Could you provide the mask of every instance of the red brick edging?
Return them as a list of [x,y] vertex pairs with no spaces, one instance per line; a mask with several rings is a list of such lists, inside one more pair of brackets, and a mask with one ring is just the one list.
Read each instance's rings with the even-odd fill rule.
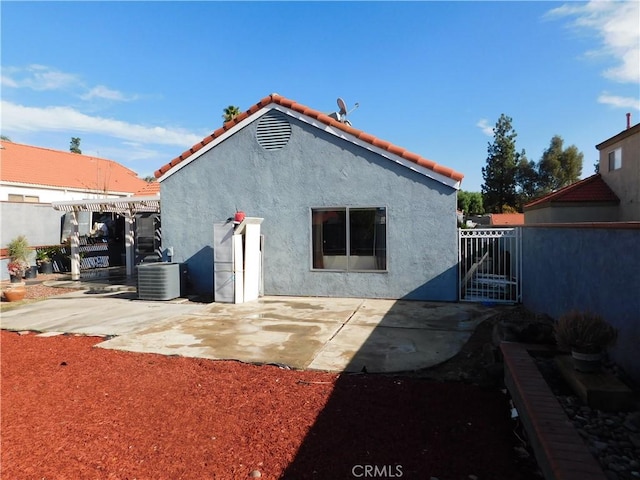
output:
[[578,433],[569,420],[562,407],[546,383],[528,351],[526,345],[517,343],[503,342],[500,346],[504,359],[505,384],[510,393],[525,429],[539,465],[547,480],[606,480],[606,476]]

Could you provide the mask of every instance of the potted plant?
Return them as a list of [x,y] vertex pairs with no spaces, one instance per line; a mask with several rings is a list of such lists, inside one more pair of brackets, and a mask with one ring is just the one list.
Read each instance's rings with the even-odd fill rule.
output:
[[589,372],[599,371],[603,353],[606,348],[614,344],[617,338],[617,330],[596,313],[573,311],[561,316],[554,328],[555,337],[559,348],[566,350],[570,350],[574,361],[574,366],[578,371]]
[[40,273],[45,274],[49,274],[53,273],[52,258],[53,253],[51,248],[43,248],[36,251],[36,264],[38,265]]
[[[24,266],[15,265],[18,262],[9,262],[9,271],[11,275],[11,283],[3,289],[3,293],[5,300],[10,302],[22,300],[26,294],[26,290],[25,283],[20,280],[22,279],[21,274],[19,268],[24,268]],[[14,278],[18,278],[17,282]]]
[[28,267],[28,263],[23,260],[11,260],[7,266],[11,281],[11,283],[17,283],[21,282],[26,270]]

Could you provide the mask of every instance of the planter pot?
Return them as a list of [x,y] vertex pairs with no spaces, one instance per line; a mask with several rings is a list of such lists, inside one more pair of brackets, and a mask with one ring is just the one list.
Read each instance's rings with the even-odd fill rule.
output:
[[38,267],[36,266],[32,266],[27,269],[25,273],[25,278],[28,279],[32,279],[37,277],[37,273]]
[[10,275],[10,281],[12,284],[21,283],[22,281],[22,275],[20,274],[18,275]]
[[24,282],[19,284],[14,284],[11,286],[6,288],[3,293],[5,298],[7,302],[13,302],[23,300],[26,294],[26,288]]
[[42,261],[44,262],[40,262],[40,273],[43,274],[52,274],[53,272],[53,266],[52,262]]
[[600,371],[602,360],[602,352],[596,353],[585,353],[577,352],[572,350],[572,356],[574,364],[574,368],[579,371],[585,373],[592,373]]

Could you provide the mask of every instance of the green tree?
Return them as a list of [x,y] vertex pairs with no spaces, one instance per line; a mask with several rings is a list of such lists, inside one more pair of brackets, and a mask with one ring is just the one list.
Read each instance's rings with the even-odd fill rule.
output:
[[224,123],[230,121],[241,113],[239,107],[231,105],[230,105],[224,109],[222,117],[223,117]]
[[483,204],[483,198],[481,192],[470,192],[470,198],[468,210],[470,214],[477,215],[484,214],[485,210]]
[[460,210],[466,214],[469,212],[470,196],[470,192],[465,191],[460,189],[457,193],[457,209]]
[[494,142],[488,144],[488,156],[486,162],[486,166],[482,168],[484,182],[482,186],[483,204],[486,210],[492,213],[502,213],[504,206],[516,206],[516,181],[515,176],[520,157],[525,155],[517,153],[515,141],[517,134],[512,126],[512,118],[502,113],[494,129]]
[[537,166],[539,180],[538,189],[538,194],[545,194],[571,184],[579,180],[582,171],[583,155],[574,145],[564,148],[562,136],[556,135],[551,140],[549,147],[544,152]]
[[524,150],[523,150],[516,168],[515,178],[516,182],[516,205],[518,210],[522,211],[523,206],[538,196],[538,176],[537,165],[533,160],[529,161],[526,157]]
[[78,154],[81,154],[82,152],[80,148],[80,146],[81,138],[77,137],[72,137],[70,143],[70,152]]
[[458,209],[469,215],[483,214],[484,212],[483,204],[482,199],[482,194],[479,192],[472,192],[460,190],[458,192],[457,199]]
[[9,142],[13,142],[12,141],[8,136],[4,135],[0,135],[0,140]]
[[145,182],[150,183],[156,182],[157,180],[155,176],[149,175],[150,176],[145,176],[143,179]]

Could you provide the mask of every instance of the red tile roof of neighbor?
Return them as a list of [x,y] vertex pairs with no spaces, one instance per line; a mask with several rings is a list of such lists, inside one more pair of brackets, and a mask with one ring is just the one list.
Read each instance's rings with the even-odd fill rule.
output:
[[146,182],[138,177],[135,172],[114,161],[84,155],[15,143],[2,140],[0,152],[0,177],[1,181],[44,186],[68,188],[91,191],[114,192],[126,194],[132,194],[145,186]]
[[430,170],[459,182],[463,179],[463,175],[449,168],[422,157],[403,148],[352,127],[333,118],[326,114],[276,94],[272,94],[264,98],[250,108],[222,126],[198,143],[156,171],[155,176],[160,177],[174,167],[185,160],[215,139],[236,125],[270,104],[274,103],[319,121],[329,126],[334,127],[376,147],[380,148]]
[[496,226],[499,225],[524,225],[524,213],[508,213],[506,214],[491,214],[490,219],[490,225]]
[[160,184],[155,181],[153,182],[145,182],[146,184],[139,190],[135,192],[134,196],[151,196],[160,194]]
[[618,203],[619,199],[602,178],[600,174],[595,174],[531,202],[524,206],[525,209],[542,205],[547,203],[566,202],[605,202]]

